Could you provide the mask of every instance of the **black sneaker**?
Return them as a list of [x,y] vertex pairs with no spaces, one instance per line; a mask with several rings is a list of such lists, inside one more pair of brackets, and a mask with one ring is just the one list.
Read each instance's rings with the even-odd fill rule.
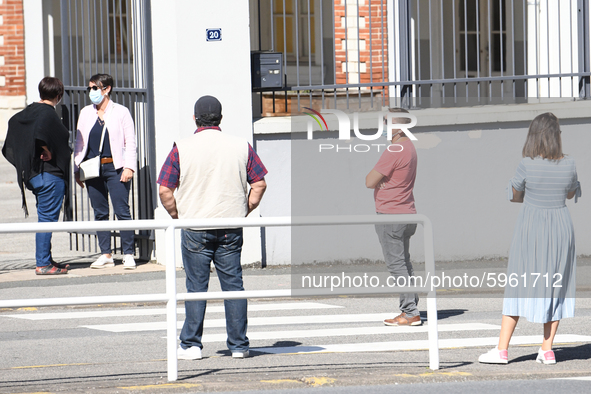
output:
[[50,264],[50,265],[45,266],[41,267],[36,267],[36,275],[52,275],[67,274],[68,270],[65,268],[59,268],[54,266]]
[[64,264],[58,263],[52,260],[51,261],[51,265],[52,265],[57,268],[64,269],[70,269],[70,265],[66,263],[67,264]]

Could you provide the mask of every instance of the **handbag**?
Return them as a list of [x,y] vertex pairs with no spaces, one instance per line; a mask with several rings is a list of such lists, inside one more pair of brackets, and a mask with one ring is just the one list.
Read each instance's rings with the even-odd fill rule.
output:
[[96,178],[100,176],[101,155],[103,146],[105,130],[106,126],[106,120],[102,130],[100,143],[99,148],[99,154],[93,158],[84,161],[80,163],[79,168],[79,176],[81,181],[85,181],[91,179]]

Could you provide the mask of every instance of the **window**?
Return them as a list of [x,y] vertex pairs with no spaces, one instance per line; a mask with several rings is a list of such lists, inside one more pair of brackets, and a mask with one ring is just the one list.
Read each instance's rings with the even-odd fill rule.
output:
[[[274,36],[276,51],[285,53],[287,60],[292,62],[296,61],[296,55],[299,55],[299,61],[307,61],[310,55],[315,53],[315,16],[314,12],[315,0],[274,0],[273,6]],[[295,22],[297,19],[297,33]]]
[[128,31],[127,2],[126,0],[116,0],[108,2],[109,28],[109,46],[111,55],[123,56],[127,56],[129,52]]
[[458,0],[458,13],[459,19],[457,37],[459,71],[468,72],[468,76],[486,76],[493,73],[507,72],[507,55],[506,7],[504,0]]

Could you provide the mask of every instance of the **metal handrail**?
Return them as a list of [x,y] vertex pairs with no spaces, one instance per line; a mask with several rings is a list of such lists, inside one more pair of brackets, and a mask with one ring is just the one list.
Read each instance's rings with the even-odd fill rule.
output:
[[[432,224],[426,216],[418,214],[392,215],[326,216],[208,219],[102,221],[39,223],[0,223],[0,234],[44,232],[67,232],[85,230],[165,230],[166,266],[166,293],[133,295],[29,299],[0,300],[0,308],[9,308],[101,304],[135,302],[166,302],[167,318],[167,359],[168,381],[178,380],[177,339],[177,300],[209,300],[261,298],[282,298],[291,297],[291,290],[270,290],[187,293],[176,294],[176,266],[175,229],[203,229],[249,227],[302,226],[389,224],[394,223],[405,224],[415,223],[423,225],[424,233],[425,267],[426,272],[434,277],[435,271]],[[427,304],[428,337],[429,343],[429,367],[433,370],[439,369],[436,293],[434,289],[415,287],[397,287],[382,291],[367,293],[371,295],[412,292],[424,292],[428,293]],[[318,294],[318,296],[351,295],[365,295],[356,288],[355,291],[340,290],[331,294]]]

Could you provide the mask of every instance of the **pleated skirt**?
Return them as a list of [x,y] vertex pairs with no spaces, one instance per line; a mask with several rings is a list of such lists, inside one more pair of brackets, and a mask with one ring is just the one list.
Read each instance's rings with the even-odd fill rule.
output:
[[567,207],[552,209],[536,208],[526,203],[522,206],[516,224],[509,255],[503,310],[503,315],[525,317],[529,322],[544,323],[574,316],[576,281],[576,255],[574,229],[571,217]]

